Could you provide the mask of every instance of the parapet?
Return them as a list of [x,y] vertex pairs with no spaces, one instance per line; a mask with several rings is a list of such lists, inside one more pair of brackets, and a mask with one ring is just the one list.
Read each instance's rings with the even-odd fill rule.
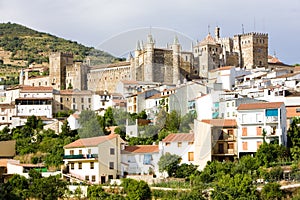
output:
[[67,52],[54,52],[50,53],[50,56],[48,57],[64,57],[73,58],[73,53]]

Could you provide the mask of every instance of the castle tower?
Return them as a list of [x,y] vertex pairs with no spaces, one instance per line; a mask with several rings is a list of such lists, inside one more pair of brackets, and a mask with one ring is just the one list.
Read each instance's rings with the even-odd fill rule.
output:
[[[172,45],[173,55],[173,70],[172,68],[173,74],[173,84],[178,84],[178,82],[180,79],[180,68],[179,70],[180,66],[180,45],[178,39],[177,35],[176,37],[175,35],[174,40]],[[167,71],[166,73],[168,73]]]
[[222,51],[221,49],[221,45],[220,44],[216,42],[215,38],[213,38],[209,33],[199,44],[198,49],[200,53],[199,54],[199,76],[202,78],[208,78],[208,73],[209,71],[217,68],[220,67],[220,55]]
[[248,69],[252,69],[258,67],[267,67],[268,65],[268,34],[258,33],[245,33],[247,34],[235,35],[234,38],[234,48],[235,52],[239,53],[240,59],[240,66],[245,68]]
[[51,53],[49,57],[49,80],[50,82],[52,87],[57,90],[65,89],[67,88],[66,81],[66,67],[69,65],[73,65],[73,55],[70,53],[63,53],[58,52],[54,53]]
[[147,38],[147,42],[145,46],[145,55],[144,66],[145,64],[144,71],[144,81],[147,81],[152,82],[153,80],[153,65],[154,47],[154,43],[155,45],[153,38],[151,34],[149,34]]

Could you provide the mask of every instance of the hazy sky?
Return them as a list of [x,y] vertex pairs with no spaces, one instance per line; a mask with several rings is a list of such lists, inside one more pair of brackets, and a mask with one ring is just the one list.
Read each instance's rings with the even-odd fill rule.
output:
[[[210,32],[214,34],[214,27],[218,25],[221,29],[221,37],[231,37],[236,34],[242,33],[242,23],[244,28],[244,32],[261,32],[269,34],[269,54],[273,56],[276,51],[276,56],[285,63],[290,64],[300,63],[300,0],[289,0],[287,1],[275,0],[173,0],[63,0],[0,0],[0,22],[9,22],[19,23],[39,31],[47,32],[55,35],[81,43],[88,46],[92,46],[120,55],[135,47],[137,41],[141,36],[141,30],[147,30],[142,33],[142,39],[146,39],[147,33],[152,32],[156,41],[165,44],[172,41],[175,34],[169,34],[170,29],[180,33],[194,41],[201,40]],[[170,39],[165,39],[155,30],[164,30],[170,35]]]

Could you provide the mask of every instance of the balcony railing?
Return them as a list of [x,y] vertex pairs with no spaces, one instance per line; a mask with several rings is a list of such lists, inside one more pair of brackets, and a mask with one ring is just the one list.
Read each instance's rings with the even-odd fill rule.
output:
[[270,117],[266,117],[266,122],[269,123],[277,123],[278,121],[278,117],[276,116],[268,116]]
[[98,154],[88,154],[86,155],[81,154],[77,155],[64,155],[63,159],[93,159],[98,158]]
[[225,150],[220,149],[216,149],[212,152],[215,154],[236,154],[236,153],[235,149],[223,149]]

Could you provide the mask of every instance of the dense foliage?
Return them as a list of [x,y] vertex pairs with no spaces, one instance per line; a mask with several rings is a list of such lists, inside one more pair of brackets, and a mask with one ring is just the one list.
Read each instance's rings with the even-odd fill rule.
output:
[[28,179],[20,175],[16,174],[6,183],[0,185],[0,199],[13,199],[17,200],[34,199],[39,199],[50,200],[57,199],[63,197],[66,192],[67,188],[67,183],[63,181],[58,177],[55,176],[43,177],[35,170],[31,170],[29,173],[30,178]]
[[0,132],[0,140],[16,140],[16,147],[17,159],[24,163],[44,163],[48,167],[54,167],[58,169],[62,163],[64,153],[63,146],[72,142],[78,138],[77,131],[71,131],[68,126],[67,121],[65,121],[62,127],[62,133],[59,135],[55,134],[53,130],[44,130],[43,125],[41,120],[35,116],[30,116],[23,127],[11,129],[5,128]]

